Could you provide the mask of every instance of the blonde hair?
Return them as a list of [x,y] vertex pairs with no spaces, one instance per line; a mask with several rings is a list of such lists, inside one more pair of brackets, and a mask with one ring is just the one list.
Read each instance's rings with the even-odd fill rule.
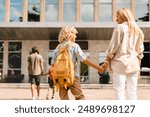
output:
[[59,33],[58,40],[61,44],[62,42],[62,41],[66,40],[66,41],[70,40],[71,35],[73,34],[77,34],[78,33],[76,29],[74,27],[68,26],[66,26],[62,28]]
[[129,30],[130,34],[135,35],[139,35],[140,34],[144,40],[144,35],[142,31],[136,23],[132,13],[131,13],[130,9],[124,8],[121,9],[117,11],[117,14],[120,15],[121,19],[122,17],[123,22],[128,22]]

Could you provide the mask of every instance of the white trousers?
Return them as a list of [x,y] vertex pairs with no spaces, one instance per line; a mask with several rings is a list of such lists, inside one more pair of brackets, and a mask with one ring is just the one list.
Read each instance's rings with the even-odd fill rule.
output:
[[115,72],[113,72],[113,82],[115,94],[117,100],[124,100],[126,99],[125,96],[125,85],[127,88],[127,99],[131,100],[136,100],[137,98],[137,89],[138,75],[138,71],[137,73],[127,74],[123,75]]

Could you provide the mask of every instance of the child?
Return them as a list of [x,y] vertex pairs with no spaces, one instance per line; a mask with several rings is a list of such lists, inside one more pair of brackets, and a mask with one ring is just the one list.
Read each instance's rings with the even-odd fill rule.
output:
[[[51,73],[51,69],[50,71],[51,66],[49,66],[48,72],[44,74],[42,74],[42,76],[46,75],[50,75],[48,77],[48,79],[49,86],[46,97],[47,100],[52,99],[50,100],[54,99],[54,97],[55,89],[53,79]],[[52,94],[50,99],[50,97],[50,87],[52,90]]]
[[[59,37],[58,39],[62,48],[64,49],[68,43],[70,45],[68,49],[69,54],[73,63],[77,63],[76,62],[77,59],[90,66],[94,68],[100,72],[101,73],[103,73],[104,69],[102,66],[99,66],[94,63],[88,59],[86,55],[83,52],[80,47],[77,43],[74,43],[76,38],[77,30],[73,27],[65,26],[67,27],[64,27],[60,30]],[[69,92],[69,89],[74,96],[76,100],[84,100],[85,98],[83,93],[81,89],[80,80],[79,82],[80,77],[79,75],[79,71],[78,69],[74,69],[75,73],[74,75],[75,77],[74,83],[70,86],[67,87],[67,91],[65,87],[60,87],[59,90],[59,96],[61,100],[69,100],[68,90]],[[51,60],[52,67],[53,67],[57,57],[59,53],[59,49],[58,47],[60,46],[57,46],[53,53],[52,62]],[[80,64],[74,64],[75,67],[78,68],[80,68],[76,66]]]

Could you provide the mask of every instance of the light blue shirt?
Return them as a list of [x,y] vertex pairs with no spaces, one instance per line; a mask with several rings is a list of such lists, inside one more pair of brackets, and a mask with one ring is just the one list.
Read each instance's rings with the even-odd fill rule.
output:
[[[74,43],[70,41],[67,42],[65,41],[61,43],[62,48],[64,49],[67,43],[70,43],[70,46],[68,50],[69,52],[69,54],[73,63],[76,63],[74,62],[78,61],[76,62],[81,61],[83,62],[87,57],[83,52],[80,47],[77,43]],[[51,59],[51,64],[55,64],[54,63],[56,60],[56,58],[59,53],[59,51],[58,46],[57,46],[53,53],[52,60]],[[75,65],[75,76],[77,77],[81,76],[79,74],[79,68],[78,64],[79,66],[78,62],[76,67]]]

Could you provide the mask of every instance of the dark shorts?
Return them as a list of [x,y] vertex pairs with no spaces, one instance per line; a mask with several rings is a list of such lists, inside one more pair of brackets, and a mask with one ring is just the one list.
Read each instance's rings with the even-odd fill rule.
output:
[[50,88],[54,89],[54,84],[53,80],[50,79],[50,77],[48,77],[48,81],[49,85]]
[[40,85],[40,81],[41,77],[40,75],[29,75],[29,82],[30,80],[31,84],[34,84],[34,82],[37,86]]

